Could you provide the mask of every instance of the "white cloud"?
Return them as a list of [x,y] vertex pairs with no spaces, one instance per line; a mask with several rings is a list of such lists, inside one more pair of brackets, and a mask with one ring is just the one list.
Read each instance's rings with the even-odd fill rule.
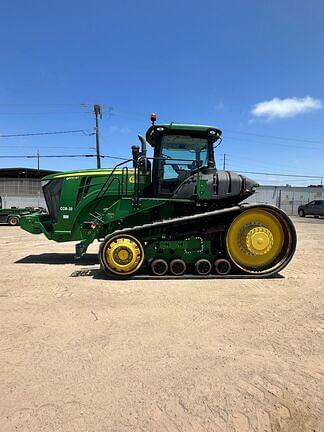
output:
[[251,113],[255,117],[268,119],[292,117],[298,115],[298,114],[315,110],[322,108],[322,101],[318,99],[313,98],[309,96],[303,98],[299,98],[295,97],[282,99],[278,98],[274,98],[271,100],[261,102],[257,104],[252,108]]

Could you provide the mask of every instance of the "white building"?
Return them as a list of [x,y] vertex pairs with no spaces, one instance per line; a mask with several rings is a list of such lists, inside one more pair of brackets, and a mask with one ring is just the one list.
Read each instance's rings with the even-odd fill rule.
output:
[[284,186],[261,186],[257,188],[257,192],[245,201],[252,203],[254,202],[272,204],[284,210],[289,215],[297,215],[298,206],[305,204],[313,200],[324,200],[324,187],[312,187],[314,186],[306,187]]
[[0,168],[0,195],[3,208],[9,208],[13,206],[20,207],[42,207],[46,208],[41,186],[41,178],[54,172],[53,171],[32,169],[28,168]]

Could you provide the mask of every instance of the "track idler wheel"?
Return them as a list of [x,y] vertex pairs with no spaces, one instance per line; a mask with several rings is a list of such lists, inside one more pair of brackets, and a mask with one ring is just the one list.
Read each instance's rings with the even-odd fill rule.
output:
[[152,273],[157,276],[163,276],[167,273],[168,269],[168,264],[165,260],[161,259],[156,259],[152,261],[151,266]]
[[185,273],[186,269],[186,262],[181,259],[175,259],[171,261],[169,265],[170,273],[175,276],[181,276]]
[[143,263],[144,259],[144,249],[140,241],[136,238],[130,235],[116,235],[105,240],[101,246],[99,255],[101,264],[103,268],[108,274],[112,273],[119,276],[128,276],[133,274],[139,270]]
[[204,276],[208,275],[211,272],[212,268],[211,262],[209,260],[201,258],[196,261],[195,266],[196,273],[199,275]]
[[296,245],[296,233],[292,223],[285,213],[274,207],[261,206],[245,210],[238,214],[231,223],[228,229],[226,237],[227,252],[235,266],[249,274],[270,274],[279,271],[287,265],[294,253]]
[[219,259],[215,261],[215,270],[217,274],[222,275],[227,275],[231,270],[231,265],[229,261],[225,259]]

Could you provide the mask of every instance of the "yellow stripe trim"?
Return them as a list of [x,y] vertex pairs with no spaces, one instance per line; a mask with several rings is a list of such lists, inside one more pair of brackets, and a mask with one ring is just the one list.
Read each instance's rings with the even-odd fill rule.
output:
[[[101,176],[109,174],[111,174],[113,170],[107,170],[105,171],[91,171],[85,172],[73,173],[67,174],[67,173],[56,175],[55,178],[65,178],[70,177],[89,176]],[[123,171],[121,170],[117,170],[113,173],[118,175],[123,174]],[[128,173],[133,173],[134,171],[134,169],[128,169]]]

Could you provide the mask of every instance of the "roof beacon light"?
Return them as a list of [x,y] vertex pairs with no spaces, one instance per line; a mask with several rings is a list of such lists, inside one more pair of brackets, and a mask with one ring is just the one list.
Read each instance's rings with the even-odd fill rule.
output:
[[151,120],[153,127],[155,122],[157,118],[157,117],[155,112],[152,112],[150,118],[150,119]]

